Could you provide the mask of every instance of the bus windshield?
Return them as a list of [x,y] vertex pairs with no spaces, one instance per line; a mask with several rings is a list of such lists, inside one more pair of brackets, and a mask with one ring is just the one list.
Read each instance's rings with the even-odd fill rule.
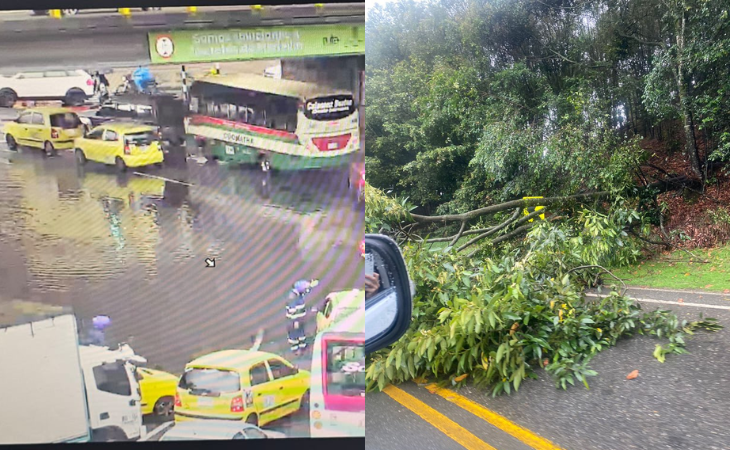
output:
[[365,395],[366,384],[365,377],[365,352],[362,342],[346,341],[327,341],[327,363],[326,380],[327,384],[325,394],[329,395],[351,397],[361,397]]

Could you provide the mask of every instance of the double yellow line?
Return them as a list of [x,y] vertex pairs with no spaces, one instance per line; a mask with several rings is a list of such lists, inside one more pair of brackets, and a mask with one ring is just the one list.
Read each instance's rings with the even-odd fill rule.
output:
[[[383,392],[405,407],[413,412],[433,426],[468,450],[498,450],[493,447],[441,413],[413,396],[392,385],[385,388]],[[560,447],[502,416],[475,402],[450,390],[441,388],[433,383],[425,387],[430,392],[439,396],[471,413],[536,450],[562,450]]]

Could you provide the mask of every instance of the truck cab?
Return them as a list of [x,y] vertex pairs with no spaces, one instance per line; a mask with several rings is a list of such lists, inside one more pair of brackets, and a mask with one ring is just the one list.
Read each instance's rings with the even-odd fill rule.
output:
[[83,373],[89,412],[90,423],[92,430],[92,441],[101,441],[136,440],[142,437],[141,392],[135,374],[135,364],[144,364],[147,360],[136,355],[128,345],[122,345],[117,350],[91,345],[83,345],[79,347],[80,360]]

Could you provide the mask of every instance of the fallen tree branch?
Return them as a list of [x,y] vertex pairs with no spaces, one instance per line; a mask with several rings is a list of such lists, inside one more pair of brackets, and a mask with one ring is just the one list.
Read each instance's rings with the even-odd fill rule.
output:
[[593,264],[595,265],[589,265],[579,266],[569,270],[566,275],[578,270],[589,268],[598,268],[602,269],[606,273],[607,273],[623,285],[623,289],[620,295],[624,295],[627,288],[625,282],[603,266]]
[[505,228],[514,222],[517,218],[520,212],[520,208],[516,208],[514,213],[508,220],[497,226],[492,227],[483,233],[472,239],[457,249],[457,252],[460,252],[482,239],[495,233]]
[[464,231],[467,221],[463,221],[460,228],[459,232],[455,235],[453,239],[450,243],[450,246],[452,246],[456,244],[456,243],[459,239]]
[[416,222],[425,223],[449,222],[470,220],[485,215],[511,209],[516,207],[545,206],[551,204],[583,199],[602,197],[610,195],[609,191],[602,191],[600,192],[581,194],[559,197],[551,197],[536,199],[522,199],[510,201],[499,204],[481,208],[460,214],[454,214],[435,216],[427,216],[412,214],[410,215]]
[[534,225],[532,224],[528,224],[520,227],[516,229],[509,233],[499,237],[490,242],[493,244],[497,244],[508,240],[518,235],[519,234],[528,230]]
[[641,240],[650,244],[657,245],[661,245],[665,246],[668,251],[671,247],[675,247],[671,243],[663,241],[653,241],[647,238],[645,238],[636,232],[633,228],[634,227],[627,227],[626,230],[627,231],[633,235]]

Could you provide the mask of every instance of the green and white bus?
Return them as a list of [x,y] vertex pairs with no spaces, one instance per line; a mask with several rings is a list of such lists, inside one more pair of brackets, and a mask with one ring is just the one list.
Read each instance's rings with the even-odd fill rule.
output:
[[318,84],[273,78],[251,74],[234,74],[230,75],[209,75],[194,82],[190,89],[190,112],[184,123],[189,144],[198,145],[207,159],[239,163],[267,163],[269,167],[282,170],[339,167],[349,163],[360,145],[358,109],[351,92],[329,89]]

